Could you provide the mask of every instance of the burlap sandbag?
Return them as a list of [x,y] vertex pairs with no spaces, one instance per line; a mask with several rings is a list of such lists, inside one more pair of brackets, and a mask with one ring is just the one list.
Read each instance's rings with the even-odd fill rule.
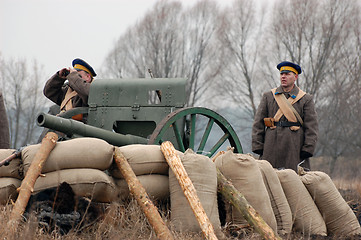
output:
[[[169,181],[168,176],[164,175],[155,174],[151,174],[149,175],[141,175],[137,176],[137,178],[145,189],[149,197],[153,200],[157,200],[161,201],[166,200],[170,197],[169,190]],[[114,181],[116,185],[117,191],[117,195],[119,200],[123,200],[129,197],[130,195],[129,187],[126,181],[127,180],[114,178]]]
[[[50,154],[42,169],[42,173],[46,173],[64,169],[91,168],[101,170],[105,170],[109,168],[113,159],[113,153],[114,147],[103,140],[95,138],[78,138],[65,141],[58,142]],[[40,144],[27,146],[22,152],[22,158],[24,165],[24,171],[26,173],[35,155],[40,148]]]
[[256,160],[261,171],[264,183],[266,187],[268,194],[270,198],[271,204],[277,223],[277,230],[280,235],[284,235],[289,234],[292,230],[292,224],[293,226],[292,217],[292,213],[286,197],[283,191],[281,184],[275,171],[271,164],[265,160]]
[[325,173],[318,171],[312,171],[310,172],[305,172],[300,177],[302,181],[311,195],[315,202],[325,221],[327,227],[328,235],[333,234],[339,236],[346,236],[350,235],[361,234],[361,228],[359,223],[355,215],[352,210],[343,198],[339,192],[329,176]]
[[[15,158],[6,166],[4,165],[0,167],[0,177],[7,177],[21,179],[23,178],[23,168],[22,163],[20,158]],[[13,149],[0,149],[0,161],[10,156],[15,150]]]
[[320,235],[325,236],[327,235],[327,231],[325,223],[314,201],[299,177],[294,170],[288,169],[283,170],[275,170],[278,176],[282,186],[284,192],[290,206],[294,223],[292,228],[297,231],[302,232],[307,236],[312,235]]
[[[155,174],[168,175],[168,169],[169,167],[165,159],[163,154],[160,149],[160,145],[149,145],[135,144],[131,145],[127,145],[118,148],[127,160],[134,172],[136,176],[140,175]],[[109,170],[111,175],[115,178],[124,178],[114,162]],[[178,151],[177,152],[179,156],[184,154]]]
[[[183,158],[181,158],[185,169],[195,188],[200,201],[208,217],[214,228],[216,235],[220,238],[224,237],[221,231],[217,200],[217,174],[215,165],[207,156],[196,154],[189,148],[184,154]],[[174,173],[169,168],[169,182],[171,205],[171,221],[177,231],[202,232],[198,222],[195,217],[192,210]]]
[[[260,215],[269,226],[276,232],[277,230],[277,223],[272,208],[269,196],[263,180],[261,172],[255,159],[251,155],[245,154],[236,154],[229,150],[215,159],[215,163],[223,175],[233,184],[236,189],[242,193],[250,204]],[[241,224],[239,225],[247,224],[247,222],[239,211],[232,206],[231,211],[233,224]]]
[[63,182],[67,182],[72,188],[75,194],[75,195],[89,198],[96,202],[111,202],[115,200],[116,196],[116,190],[115,185],[111,177],[106,174],[102,171],[96,169],[92,169],[68,169],[51,172],[45,174],[45,177],[39,177],[36,182],[34,188],[34,194],[46,189],[56,187]]
[[14,178],[3,177],[1,178],[0,179],[0,204],[4,205],[10,202],[10,200],[11,200],[15,201],[18,195],[17,188],[20,187],[21,183],[22,182],[18,179]]

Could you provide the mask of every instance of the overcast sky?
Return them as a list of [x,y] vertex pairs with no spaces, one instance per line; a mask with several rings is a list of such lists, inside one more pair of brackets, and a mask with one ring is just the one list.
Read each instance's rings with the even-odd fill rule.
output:
[[[35,58],[44,68],[44,75],[49,76],[64,67],[70,67],[73,59],[79,57],[85,60],[96,69],[99,69],[108,53],[114,45],[116,41],[125,31],[128,27],[133,25],[139,20],[141,20],[145,13],[158,1],[156,0],[38,0],[0,0],[0,52],[5,59],[26,59],[29,63]],[[192,5],[198,0],[182,0],[187,6]],[[230,4],[233,0],[218,0],[222,5]]]

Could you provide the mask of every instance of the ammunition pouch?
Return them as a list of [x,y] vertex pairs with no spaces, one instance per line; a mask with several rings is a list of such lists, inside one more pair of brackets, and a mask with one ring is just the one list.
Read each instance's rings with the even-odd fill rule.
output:
[[264,118],[264,123],[266,127],[274,128],[275,127],[275,123],[274,125],[275,122],[275,119],[273,118]]

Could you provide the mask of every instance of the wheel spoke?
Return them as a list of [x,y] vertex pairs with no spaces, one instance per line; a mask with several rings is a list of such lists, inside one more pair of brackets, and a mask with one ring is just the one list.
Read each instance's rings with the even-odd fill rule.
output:
[[231,135],[228,132],[224,134],[213,147],[210,151],[211,152],[207,154],[208,157],[212,156],[221,146],[228,138]]
[[184,144],[182,139],[181,134],[175,121],[171,126],[173,127],[173,130],[178,144],[180,149],[179,150],[183,152],[185,152]]
[[189,147],[190,148],[194,150],[195,134],[196,117],[196,114],[191,114],[190,132]]
[[204,149],[205,145],[207,141],[212,128],[214,123],[214,119],[212,118],[210,118],[208,122],[207,126],[201,140],[199,147],[197,151],[197,153],[202,153]]
[[[209,109],[198,107],[189,107],[187,108],[182,108],[170,113],[168,116],[158,123],[156,128],[153,132],[149,139],[148,144],[159,144],[163,141],[173,141],[174,143],[178,143],[178,150],[184,152],[187,148],[191,148],[197,153],[206,155],[210,157],[224,145],[228,139],[230,145],[235,148],[234,152],[242,153],[242,147],[236,133],[226,119],[215,112]],[[208,122],[206,126],[202,124],[205,128],[199,144],[195,142],[196,140],[196,121],[204,118],[199,118],[200,116],[208,118]],[[223,131],[222,136],[215,145],[211,144],[207,144],[213,137],[213,129],[215,124]],[[195,145],[200,146],[196,150]],[[169,129],[173,127],[173,131]],[[218,134],[217,130],[214,134]]]

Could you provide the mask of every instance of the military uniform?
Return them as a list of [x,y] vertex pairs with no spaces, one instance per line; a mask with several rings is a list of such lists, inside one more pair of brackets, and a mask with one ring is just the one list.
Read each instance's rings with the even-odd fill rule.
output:
[[[90,87],[91,82],[88,82],[81,77],[77,72],[71,72],[64,76],[60,76],[60,70],[50,78],[46,83],[43,92],[45,96],[58,105],[62,108],[59,110],[65,110],[61,107],[65,97],[67,97],[67,93],[75,91],[75,94],[70,97],[72,105],[71,108],[80,107],[88,107],[88,98]],[[72,65],[76,70],[80,71],[84,71],[90,74],[92,80],[96,75],[96,74],[92,67],[82,59],[77,58],[73,60]],[[64,85],[65,80],[68,80],[68,83]]]
[[59,76],[59,73],[54,74],[46,83],[43,92],[46,97],[55,103],[60,106],[70,86],[78,94],[72,98],[73,107],[87,107],[88,98],[90,86],[91,83],[88,83],[84,80],[74,71],[67,76],[68,84],[63,85],[66,79]]
[[[55,115],[61,112],[69,110],[73,108],[82,107],[88,107],[88,99],[90,88],[91,82],[96,75],[96,74],[92,67],[82,59],[77,58],[73,60],[72,65],[76,71],[71,72],[69,74],[69,70],[63,69],[54,74],[46,83],[43,90],[44,95],[49,99],[58,105],[59,107],[52,106],[49,111],[50,114]],[[91,81],[89,82],[82,78],[80,74],[77,71],[84,71],[88,73],[91,77]],[[81,121],[86,123],[86,114],[79,114],[71,118]],[[39,143],[49,130],[45,128],[39,138],[38,141]],[[66,79],[68,81],[65,83]]]
[[[310,94],[306,94],[292,105],[303,120],[303,123],[298,130],[291,130],[289,126],[265,127],[264,118],[273,118],[279,109],[279,106],[276,101],[273,93],[270,91],[265,93],[264,93],[256,113],[252,130],[252,151],[260,155],[260,159],[268,160],[274,168],[287,168],[297,171],[297,165],[304,159],[306,164],[301,166],[309,168],[308,158],[314,155],[318,134],[318,125],[313,98]],[[296,85],[288,94],[284,92],[281,86],[276,89],[276,94],[284,94],[286,98],[290,97],[295,98],[300,90]],[[283,123],[288,122],[287,117],[283,116],[278,121]]]
[[10,143],[9,126],[6,111],[3,98],[2,92],[0,90],[0,149],[9,149],[10,147]]

